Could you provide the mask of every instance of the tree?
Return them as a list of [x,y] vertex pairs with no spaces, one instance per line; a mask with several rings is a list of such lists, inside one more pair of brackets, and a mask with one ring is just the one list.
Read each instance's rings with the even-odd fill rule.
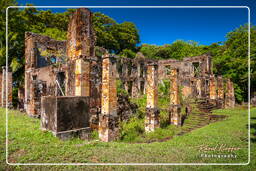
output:
[[[245,26],[241,26],[233,31],[229,32],[226,36],[227,40],[224,42],[223,46],[216,47],[215,52],[216,52],[213,59],[214,65],[214,70],[217,75],[224,75],[224,77],[231,78],[235,85],[235,92],[236,100],[239,102],[248,100],[247,94],[248,96],[248,25],[243,25]],[[256,70],[255,66],[256,64],[255,60],[256,56],[256,47],[252,45],[256,44],[256,27],[251,25],[251,81],[252,91],[256,91]]]

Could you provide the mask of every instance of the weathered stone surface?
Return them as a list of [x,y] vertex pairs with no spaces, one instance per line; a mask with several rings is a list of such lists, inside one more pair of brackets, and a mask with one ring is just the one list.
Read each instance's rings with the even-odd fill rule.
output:
[[64,136],[68,135],[72,135],[72,132],[79,132],[80,129],[84,129],[89,127],[89,102],[90,98],[89,97],[81,96],[70,96],[62,97],[48,96],[44,96],[42,97],[41,118],[41,127],[43,130],[47,130],[52,131],[55,135]]
[[181,126],[182,122],[181,109],[181,105],[177,104],[178,105],[170,105],[169,112],[169,116],[170,120],[169,118],[170,124],[172,124],[177,126]]
[[227,79],[226,85],[225,100],[225,108],[231,108],[235,107],[235,100],[234,91],[233,82],[229,79]]
[[24,103],[25,95],[25,91],[23,87],[19,87],[18,92],[18,103],[17,108],[21,111],[23,112],[24,110]]
[[90,62],[80,58],[76,60],[75,77],[75,95],[78,96],[90,96]]
[[80,8],[75,11],[71,18],[68,26],[68,30],[67,41],[68,41],[67,46],[67,56],[68,56],[70,60],[78,59],[81,55],[88,57],[93,56],[95,56],[94,50],[95,38],[94,32],[92,26],[92,12],[90,12],[90,10],[84,8]]
[[0,74],[0,95],[1,99],[0,104],[2,107],[10,107],[8,108],[12,107],[12,72],[7,71],[6,67],[4,65],[2,68],[2,72]]
[[170,105],[169,112],[170,124],[179,125],[181,125],[181,108],[180,104],[179,89],[179,82],[178,78],[179,70],[175,68],[173,69],[171,69],[170,80]]
[[[40,116],[40,109],[41,95],[58,95],[58,88],[56,84],[57,76],[58,72],[63,72],[64,68],[63,62],[66,57],[66,41],[57,41],[45,36],[40,35],[28,32],[25,32],[25,61],[26,59],[25,68],[25,84],[24,88],[25,90],[24,107],[27,113],[32,116]],[[40,89],[42,89],[42,84],[39,82],[43,83],[44,92],[42,93]],[[58,66],[54,66],[51,64],[57,64],[58,62]]]
[[159,115],[158,104],[158,67],[156,64],[152,63],[153,64],[148,64],[147,69],[147,85],[146,89],[147,95],[147,105],[146,110],[145,127],[145,131],[148,132],[154,131],[155,129],[160,127]]
[[100,140],[104,142],[108,142],[113,141],[118,139],[119,135],[119,124],[118,117],[113,115],[105,114],[101,114],[99,117],[99,126],[98,130],[99,132],[99,136]]
[[180,104],[179,90],[179,86],[178,73],[179,72],[178,69],[173,69],[171,70],[170,79],[170,105],[176,105]]
[[155,131],[156,128],[160,128],[160,116],[159,118],[160,111],[156,108],[146,108],[146,112],[145,125],[145,131],[147,132],[151,132]]
[[222,76],[218,76],[217,79],[217,94],[218,106],[219,108],[223,108],[224,106],[224,89],[223,80]]
[[115,140],[117,138],[118,134],[118,126],[117,105],[117,97],[116,76],[116,60],[107,53],[103,56],[102,69],[102,91],[101,114],[99,117],[99,137],[102,141],[106,142]]
[[216,80],[213,74],[212,76],[211,74],[210,79],[210,99],[214,99],[213,100],[217,99],[216,84]]
[[147,94],[147,108],[157,108],[158,98],[158,76],[157,65],[152,64],[149,64],[147,68],[147,86],[146,90]]

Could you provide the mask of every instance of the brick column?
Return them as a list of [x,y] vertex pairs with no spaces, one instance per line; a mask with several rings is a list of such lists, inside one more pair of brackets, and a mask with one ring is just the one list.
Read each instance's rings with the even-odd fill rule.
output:
[[[12,107],[12,72],[9,72],[7,71],[5,66],[3,66],[2,69],[2,78],[1,82],[2,80],[1,87],[2,87],[1,92],[1,103],[2,107]],[[6,91],[6,87],[7,85],[7,89]]]
[[225,101],[225,108],[233,108],[235,105],[235,100],[234,91],[233,82],[229,79],[227,79],[226,86]]
[[102,101],[101,114],[99,117],[99,137],[101,141],[108,142],[116,139],[118,135],[118,126],[117,105],[117,97],[116,76],[116,62],[115,58],[109,56],[109,54],[105,54],[103,57],[102,68]]
[[80,58],[75,61],[75,95],[78,96],[90,96],[90,62]]
[[70,22],[69,20],[67,39],[67,55],[71,61],[72,60],[79,58],[79,56],[94,56],[94,52],[95,36],[92,26],[92,17],[93,15],[91,11],[90,13],[90,10],[83,8],[78,8],[71,17]]
[[171,70],[170,79],[171,83],[170,90],[170,105],[169,112],[170,124],[176,125],[177,126],[181,125],[181,108],[179,94],[179,86],[178,73],[178,69],[173,69]]
[[197,97],[200,98],[202,97],[202,82],[201,78],[197,78],[196,84],[197,94],[198,92]]
[[149,64],[147,67],[147,86],[146,90],[147,98],[146,115],[145,122],[145,131],[148,132],[154,131],[155,129],[160,127],[159,114],[160,113],[157,107],[158,99],[158,66],[155,64]]
[[216,80],[213,74],[212,76],[211,74],[210,79],[210,99],[214,99],[213,100],[217,99],[216,84]]
[[223,108],[224,106],[224,89],[223,80],[222,76],[218,76],[217,81],[217,95],[218,103],[218,107]]

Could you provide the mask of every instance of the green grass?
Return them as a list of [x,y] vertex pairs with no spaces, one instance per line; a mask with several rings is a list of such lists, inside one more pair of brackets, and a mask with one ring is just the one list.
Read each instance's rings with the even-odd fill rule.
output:
[[[240,107],[235,109],[214,110],[214,114],[226,115],[230,116],[226,119],[195,130],[182,136],[177,136],[170,140],[164,142],[146,143],[137,143],[115,142],[106,143],[97,141],[91,141],[91,142],[74,139],[66,141],[61,141],[48,132],[42,132],[40,129],[40,123],[38,119],[30,118],[24,114],[13,110],[9,110],[9,135],[8,139],[9,145],[8,151],[9,151],[8,161],[12,163],[79,163],[171,163],[248,163],[247,152],[247,148],[248,144],[247,139],[247,125],[248,121],[247,112],[245,108]],[[157,166],[67,166],[9,166],[5,164],[5,155],[4,151],[5,147],[5,109],[0,108],[0,118],[1,122],[0,127],[0,170],[14,169],[21,170],[39,169],[66,170],[78,170],[82,169],[89,170],[95,169],[116,170],[136,170],[141,169],[145,170],[150,169],[156,170],[160,169],[190,170],[194,169],[205,170],[210,170],[214,169],[223,170],[256,170],[255,155],[252,154],[252,160],[249,166]],[[228,147],[238,147],[242,149],[233,152],[238,158],[204,158],[200,157],[199,146],[206,145],[213,147],[224,143]],[[252,140],[251,148],[255,150],[255,143],[256,107],[251,110],[251,122],[252,126],[251,130]],[[160,131],[155,135],[162,136],[163,132]],[[207,154],[214,154],[214,152],[207,152]],[[218,154],[225,154],[225,152],[218,152]]]

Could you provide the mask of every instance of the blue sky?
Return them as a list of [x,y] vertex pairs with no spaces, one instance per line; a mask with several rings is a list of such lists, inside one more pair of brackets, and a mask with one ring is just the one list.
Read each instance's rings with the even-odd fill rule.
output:
[[[248,10],[245,8],[209,8],[205,9],[197,8],[182,8],[176,9],[172,8],[164,9],[139,9],[141,8],[133,9],[102,9],[96,8],[90,10],[103,12],[113,18],[118,22],[129,21],[135,23],[139,31],[141,43],[145,43],[161,45],[169,43],[179,39],[186,40],[193,40],[206,45],[225,40],[225,34],[248,22]],[[104,5],[113,6],[135,6],[133,5],[142,6],[140,5],[147,6],[151,5],[158,6],[204,6],[249,6],[251,10],[251,22],[255,23],[255,12],[256,1],[242,0],[206,0],[202,1],[196,0],[159,0],[155,1],[149,0],[129,0],[131,1],[123,0],[116,1],[112,0],[97,1],[89,0],[33,0],[18,0],[19,5],[24,5],[27,3],[31,3],[38,6],[91,6],[106,6]],[[55,12],[61,12],[65,9],[51,9]]]

